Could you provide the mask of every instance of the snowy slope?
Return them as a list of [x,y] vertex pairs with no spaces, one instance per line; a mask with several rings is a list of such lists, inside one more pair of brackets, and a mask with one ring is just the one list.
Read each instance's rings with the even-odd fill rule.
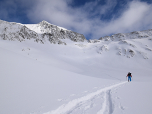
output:
[[[11,23],[3,21],[0,21],[0,65],[1,78],[0,87],[1,94],[0,97],[0,114],[75,114],[141,114],[145,113],[150,114],[152,110],[150,107],[152,92],[151,88],[152,84],[152,41],[151,30],[143,31],[136,33],[137,32],[118,35],[113,35],[108,37],[104,37],[99,40],[91,40],[87,41],[83,36],[79,37],[67,37],[69,30],[50,24],[44,21],[38,24],[30,25],[26,25],[15,23]],[[55,42],[63,41],[66,45],[53,44],[46,38],[41,36],[47,33],[48,34],[54,34],[53,38]],[[133,76],[133,80],[130,84],[126,80],[126,73],[131,72]],[[62,30],[66,32],[65,36],[59,37],[62,35],[57,33]],[[74,35],[79,36],[79,34],[71,31]],[[36,39],[43,40],[37,42]],[[76,38],[76,40],[70,39],[72,38]],[[140,37],[142,33],[143,37]]]

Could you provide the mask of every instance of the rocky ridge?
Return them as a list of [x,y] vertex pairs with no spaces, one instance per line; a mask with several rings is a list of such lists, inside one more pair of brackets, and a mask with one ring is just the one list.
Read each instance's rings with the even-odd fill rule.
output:
[[128,39],[135,39],[150,38],[152,35],[152,29],[148,29],[150,30],[140,31],[136,31],[129,33],[123,33],[125,34],[121,33],[115,34],[110,36],[106,36],[99,38],[99,40],[110,41],[122,41]]
[[35,24],[35,27],[37,27],[37,29],[40,29],[41,33],[37,33],[36,31],[31,29],[27,26],[23,24],[11,22],[7,22],[7,21],[0,20],[0,38],[2,38],[4,40],[9,40],[13,41],[17,40],[21,42],[26,40],[27,39],[34,39],[35,42],[39,42],[43,44],[47,41],[54,44],[62,44],[66,45],[66,43],[61,40],[66,38],[71,40],[75,42],[82,42],[87,41],[84,35],[68,30],[62,28],[51,24],[45,21],[40,22],[39,24]]
[[102,55],[108,53],[114,52],[116,55],[125,57],[130,58],[137,56],[141,56],[145,59],[149,59],[149,53],[151,53],[152,51],[151,40],[152,42],[152,29],[144,31],[137,31],[129,33],[120,33],[109,36],[102,37],[99,39],[91,39],[87,40],[84,36],[84,35],[66,29],[55,25],[53,25],[45,21],[43,21],[37,24],[23,24],[11,22],[8,22],[0,20],[0,39],[14,41],[20,41],[20,42],[28,40],[33,40],[38,43],[45,44],[43,43],[49,42],[52,44],[58,44],[67,45],[66,39],[67,39],[71,40],[74,44],[76,46],[82,49],[88,49],[90,46],[90,50],[93,50]]

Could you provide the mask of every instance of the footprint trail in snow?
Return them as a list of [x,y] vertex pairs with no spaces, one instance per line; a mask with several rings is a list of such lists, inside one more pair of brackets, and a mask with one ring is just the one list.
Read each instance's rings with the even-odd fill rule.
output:
[[43,114],[94,114],[92,113],[101,114],[112,114],[114,110],[114,105],[112,101],[111,94],[111,89],[112,89],[121,85],[125,84],[127,82],[123,82],[107,87],[104,88],[96,91],[97,92],[90,93],[83,97],[78,98],[68,102],[67,104],[64,104],[59,107],[55,110],[45,113]]

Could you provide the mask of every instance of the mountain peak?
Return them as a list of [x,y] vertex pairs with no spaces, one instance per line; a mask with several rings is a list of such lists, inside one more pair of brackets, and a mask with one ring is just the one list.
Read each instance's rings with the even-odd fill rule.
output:
[[68,29],[55,25],[54,25],[44,20],[43,21],[39,23],[41,27],[44,27],[45,29],[48,28],[59,28],[60,30],[63,29],[61,30],[66,30]]
[[39,23],[40,24],[50,24],[50,23],[44,20]]
[[112,41],[118,41],[130,39],[137,39],[148,38],[152,37],[152,29],[148,29],[150,30],[139,31],[135,31],[128,33],[118,33],[110,36],[106,36],[99,38],[99,40]]
[[27,39],[34,39],[34,41],[44,43],[45,41],[49,41],[50,43],[59,44],[67,44],[63,41],[61,40],[65,39],[69,39],[75,42],[82,42],[87,41],[84,35],[68,30],[61,27],[59,27],[55,25],[53,25],[44,20],[38,24],[28,24],[26,25],[18,23],[3,21],[0,20],[0,38],[2,38],[4,40],[17,40],[21,42],[21,41],[25,41]]

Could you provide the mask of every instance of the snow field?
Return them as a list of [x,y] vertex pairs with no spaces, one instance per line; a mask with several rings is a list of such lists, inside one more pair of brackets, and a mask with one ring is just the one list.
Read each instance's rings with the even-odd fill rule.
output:
[[[46,41],[45,44],[36,43],[33,39],[22,42],[14,41],[9,41],[0,39],[0,77],[1,75],[0,89],[1,93],[0,98],[0,107],[2,107],[0,111],[1,114],[41,114],[45,113],[68,114],[95,114],[93,113],[102,114],[142,114],[146,112],[146,114],[151,114],[151,99],[152,93],[151,89],[152,77],[151,78],[152,70],[152,51],[149,50],[152,49],[151,41],[148,37],[143,39],[125,39],[126,43],[121,41],[116,41],[112,42],[108,41],[101,41],[97,43],[77,42],[70,41],[69,39],[62,39],[68,45],[57,45],[51,44]],[[126,76],[128,72],[132,72],[133,78],[131,83],[126,83]]]
[[[83,113],[87,113],[92,114],[87,110],[90,108],[94,108],[91,105],[96,105],[98,104],[93,104],[93,103],[96,99],[100,100],[99,98],[99,94],[101,97],[101,95],[103,96],[103,100],[104,100],[102,105],[102,109],[98,112],[96,113],[99,114],[106,114],[107,111],[108,113],[109,114],[113,113],[113,109],[112,105],[113,105],[112,103],[110,90],[116,87],[126,83],[127,82],[122,82],[117,84],[116,84],[109,87],[106,87],[102,89],[95,92],[89,94],[83,97],[76,99],[73,100],[69,102],[68,103],[61,106],[55,110],[50,112],[44,113],[45,114],[66,114],[73,113],[71,114]],[[87,103],[90,101],[91,101],[91,103]],[[90,105],[89,107],[88,104],[90,104]],[[95,113],[95,111],[92,112]],[[104,94],[101,94],[102,93]]]
[[[86,90],[89,92],[94,91],[93,87],[102,87],[113,83],[120,82],[116,80],[106,80],[87,76],[76,73],[70,71],[64,70],[56,66],[52,63],[54,59],[56,63],[67,67],[65,68],[71,70],[71,65],[65,63],[65,62],[57,63],[61,61],[58,61],[54,58],[49,59],[51,62],[47,63],[48,59],[45,58],[38,50],[34,50],[33,46],[30,47],[25,44],[20,45],[17,43],[13,44],[10,42],[4,41],[0,43],[0,47],[1,57],[0,62],[2,65],[0,66],[1,78],[1,83],[0,89],[1,93],[0,100],[1,100],[0,104],[1,108],[0,113],[5,114],[22,114],[20,113],[27,114],[32,113],[41,114],[48,111],[52,110],[59,106],[63,103],[80,96],[87,94]],[[29,47],[24,51],[29,51],[29,55],[21,50],[26,47]],[[76,94],[69,98],[67,97],[73,94]],[[35,58],[32,57],[37,57],[37,61]],[[10,44],[8,47],[7,43]],[[84,91],[86,93],[81,93]],[[74,65],[72,69],[75,67]],[[30,48],[30,50],[27,49]]]

